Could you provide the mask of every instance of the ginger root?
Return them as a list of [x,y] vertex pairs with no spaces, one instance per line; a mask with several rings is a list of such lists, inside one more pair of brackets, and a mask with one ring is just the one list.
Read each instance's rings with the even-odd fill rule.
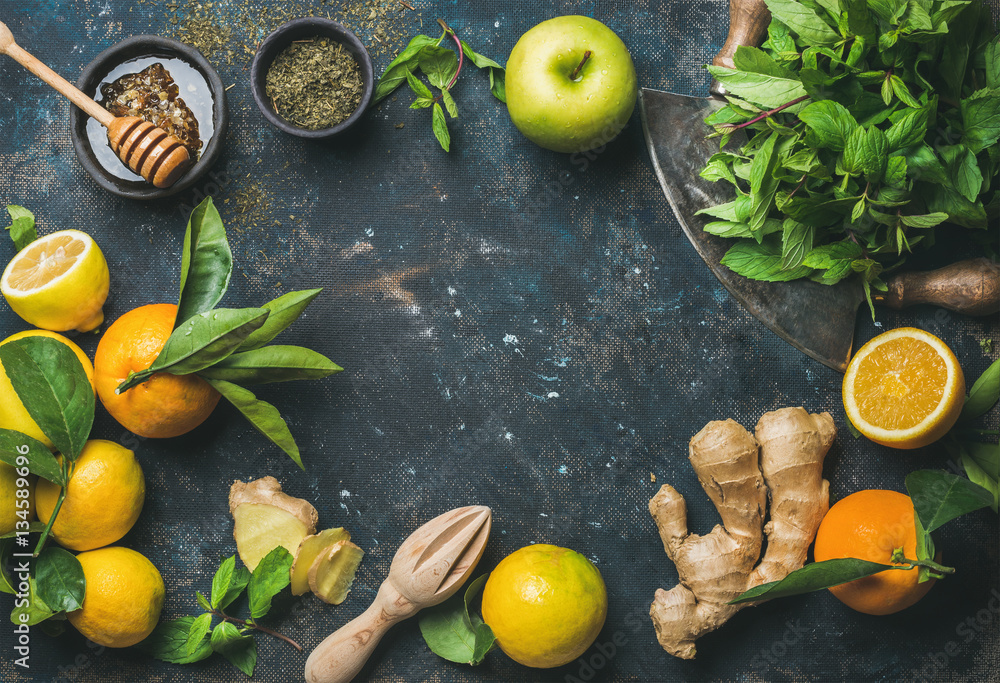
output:
[[235,481],[231,488],[229,498],[230,512],[234,519],[234,537],[240,557],[247,568],[253,571],[262,558],[279,545],[285,547],[294,557],[304,537],[315,534],[318,514],[315,508],[307,501],[290,496],[282,492],[280,483],[273,477],[268,476],[248,483]]
[[[829,506],[829,483],[822,478],[823,461],[837,433],[829,413],[809,414],[804,408],[787,408],[764,414],[756,426],[755,437],[733,420],[711,422],[690,440],[689,458],[702,486],[720,514],[723,523],[704,536],[688,533],[686,504],[680,493],[666,483],[650,501],[649,510],[656,523],[667,555],[676,565],[680,583],[669,591],[657,589],[650,611],[660,645],[669,653],[680,658],[693,659],[696,639],[718,628],[744,606],[726,604],[753,586],[779,580],[804,565],[809,547]],[[760,558],[764,533],[767,537],[766,553]]]

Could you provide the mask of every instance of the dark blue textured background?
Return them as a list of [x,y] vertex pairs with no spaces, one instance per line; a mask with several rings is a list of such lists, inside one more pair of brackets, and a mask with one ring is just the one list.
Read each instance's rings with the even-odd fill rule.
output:
[[[278,600],[267,623],[311,648],[370,602],[400,541],[421,522],[456,505],[482,503],[494,508],[493,537],[480,566],[485,570],[522,545],[543,541],[581,550],[599,566],[610,592],[609,618],[597,643],[620,643],[585,655],[597,671],[580,661],[550,672],[523,668],[496,652],[478,669],[449,664],[426,650],[414,619],[386,637],[360,678],[381,681],[613,680],[617,681],[998,680],[1000,613],[987,608],[999,585],[997,519],[987,510],[957,521],[938,534],[945,560],[960,570],[910,610],[881,619],[853,613],[823,592],[742,611],[723,628],[699,641],[697,661],[678,661],[660,650],[646,612],[655,590],[677,582],[645,504],[666,481],[687,495],[694,530],[705,532],[717,521],[686,460],[686,442],[706,421],[732,416],[750,429],[764,411],[792,404],[833,413],[840,433],[825,467],[833,501],[862,488],[899,489],[911,469],[947,465],[941,448],[899,453],[851,437],[843,420],[839,375],[798,353],[761,326],[721,289],[680,231],[653,175],[636,113],[625,133],[593,161],[547,152],[520,137],[478,73],[464,74],[455,91],[462,117],[453,124],[453,152],[443,154],[431,135],[427,111],[410,111],[407,93],[371,112],[355,136],[337,142],[310,143],[275,132],[254,107],[247,83],[250,56],[240,52],[233,64],[215,62],[230,91],[232,126],[216,184],[204,183],[226,218],[237,266],[224,306],[256,305],[287,291],[322,286],[326,291],[280,341],[316,347],[347,369],[326,380],[263,387],[258,395],[281,408],[302,448],[307,472],[301,472],[226,405],[186,437],[165,441],[137,440],[99,408],[94,436],[120,441],[137,452],[148,480],[146,507],[124,544],[143,552],[162,570],[168,588],[164,619],[195,613],[194,590],[209,591],[212,571],[234,548],[226,499],[231,480],[276,475],[289,493],[314,502],[323,528],[344,525],[367,553],[347,602],[336,608],[309,597]],[[139,305],[175,300],[183,229],[195,192],[151,204],[124,200],[101,191],[78,165],[68,136],[68,103],[5,57],[0,65],[0,202],[22,204],[36,212],[42,233],[73,227],[93,234],[113,271],[107,321]],[[567,12],[591,15],[612,27],[632,49],[641,85],[700,95],[709,85],[702,66],[721,45],[729,15],[722,1],[456,2],[416,2],[426,26],[442,16],[477,50],[502,62],[520,34],[541,20]],[[161,1],[138,4],[108,0],[1,0],[0,14],[21,45],[71,80],[100,51],[131,34],[168,32]],[[97,650],[72,630],[55,641],[34,630],[30,675],[13,667],[9,630],[0,625],[0,674],[4,681],[245,681],[220,657],[186,668],[155,662],[134,651]],[[882,327],[915,324],[939,335],[956,350],[971,382],[990,362],[977,340],[1000,337],[998,320],[973,320],[924,307],[902,314],[878,311]],[[256,681],[297,681],[306,656],[262,635]],[[256,183],[272,206],[240,220],[232,207]],[[28,327],[4,305],[0,311],[1,337]],[[878,332],[862,314],[856,344]],[[76,339],[92,357],[98,338],[85,334]],[[0,241],[0,262],[14,256],[13,245]],[[984,626],[961,626],[978,614]],[[236,12],[243,3],[216,0]],[[253,42],[237,24],[235,38]]]

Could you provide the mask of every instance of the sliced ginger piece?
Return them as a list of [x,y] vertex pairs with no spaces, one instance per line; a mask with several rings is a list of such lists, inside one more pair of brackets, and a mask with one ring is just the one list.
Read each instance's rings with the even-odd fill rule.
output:
[[294,556],[304,538],[315,533],[318,514],[315,508],[307,501],[290,496],[282,492],[280,483],[273,477],[268,476],[248,483],[235,481],[231,487],[229,499],[231,513],[234,519],[234,537],[240,557],[247,568],[253,571],[261,559],[278,546],[284,547]]
[[355,577],[356,571],[365,552],[349,541],[343,540],[335,543],[317,557],[308,572],[308,582],[311,589],[321,600],[330,604],[340,605],[346,598]]
[[340,541],[350,541],[350,534],[342,527],[325,530],[317,534],[308,536],[302,540],[295,555],[295,559],[290,570],[291,576],[291,590],[293,595],[302,595],[309,591],[309,571],[319,555],[330,550],[333,545]]

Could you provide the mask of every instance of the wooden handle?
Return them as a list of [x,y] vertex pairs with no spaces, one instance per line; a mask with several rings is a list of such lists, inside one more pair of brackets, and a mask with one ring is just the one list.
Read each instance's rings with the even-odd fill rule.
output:
[[[727,39],[719,52],[713,60],[713,65],[723,67],[734,68],[733,58],[738,47],[742,45],[751,46],[758,45],[770,22],[771,16],[764,0],[730,0],[730,25]],[[725,94],[723,86],[713,79],[711,90],[712,94],[721,96]]]
[[996,315],[1000,310],[1000,266],[984,257],[961,261],[933,271],[902,273],[889,279],[887,293],[873,292],[873,300],[895,309],[922,303],[937,305],[955,312],[975,316]]
[[15,42],[11,33],[5,24],[0,23],[0,52],[4,52],[63,95],[85,112],[106,127],[110,125],[114,118],[112,114],[33,56],[24,50]]
[[348,683],[358,674],[387,630],[394,624],[415,614],[419,609],[400,594],[387,580],[382,585],[373,603],[365,612],[329,636],[315,648],[308,658],[305,667],[305,680],[309,683]]

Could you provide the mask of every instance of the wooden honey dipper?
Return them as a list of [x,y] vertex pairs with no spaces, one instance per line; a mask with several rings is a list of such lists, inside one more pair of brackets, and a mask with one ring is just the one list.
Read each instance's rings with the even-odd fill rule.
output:
[[111,148],[130,169],[158,188],[167,188],[174,184],[190,165],[192,160],[188,149],[175,137],[139,117],[116,117],[22,48],[15,42],[12,33],[4,23],[0,21],[0,53],[7,54],[60,93],[108,129],[108,137]]

